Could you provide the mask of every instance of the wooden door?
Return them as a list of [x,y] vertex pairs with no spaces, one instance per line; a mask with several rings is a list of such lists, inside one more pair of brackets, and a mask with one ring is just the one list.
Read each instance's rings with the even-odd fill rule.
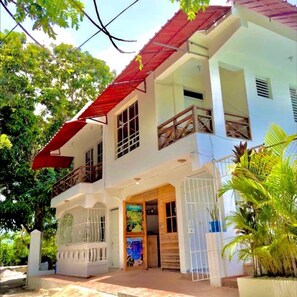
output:
[[146,228],[145,203],[138,203],[124,202],[124,266],[125,270],[147,269],[147,256],[146,245],[147,241]]

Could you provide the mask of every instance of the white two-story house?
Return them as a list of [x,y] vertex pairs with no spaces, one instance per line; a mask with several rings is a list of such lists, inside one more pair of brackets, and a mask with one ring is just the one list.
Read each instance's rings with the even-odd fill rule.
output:
[[[231,6],[209,6],[205,12],[199,12],[195,20],[190,22],[182,11],[177,12],[141,50],[143,69],[139,70],[139,63],[132,61],[98,98],[80,111],[74,119],[65,123],[51,140],[34,159],[33,168],[53,167],[62,168],[73,166],[74,170],[54,185],[51,206],[55,208],[59,224],[57,235],[58,250],[57,261],[57,273],[81,276],[95,275],[113,268],[121,268],[128,270],[156,267],[178,270],[184,273],[192,273],[194,279],[211,278],[210,267],[216,255],[209,247],[210,233],[218,233],[215,239],[225,240],[234,231],[226,229],[222,221],[218,228],[212,228],[210,212],[217,204],[221,211],[217,220],[223,221],[225,214],[234,208],[234,196],[217,200],[216,190],[228,176],[228,166],[233,147],[241,141],[247,141],[249,148],[261,144],[271,123],[278,123],[288,134],[297,132],[297,78],[296,74],[297,34],[297,10],[295,6],[281,0],[250,1],[238,0]],[[220,259],[215,260],[223,263],[217,274],[222,276],[241,273],[238,264],[225,262]]]

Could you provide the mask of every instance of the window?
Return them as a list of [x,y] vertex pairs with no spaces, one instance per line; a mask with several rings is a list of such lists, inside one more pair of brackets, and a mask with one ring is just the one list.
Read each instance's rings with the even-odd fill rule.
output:
[[167,233],[170,233],[177,232],[177,224],[176,209],[176,205],[175,201],[171,201],[171,202],[166,203],[166,219]]
[[187,90],[184,90],[184,96],[193,98],[203,100],[204,98],[203,99],[203,94],[201,93],[191,91]]
[[97,148],[97,162],[98,164],[103,162],[103,142],[99,142],[101,143],[98,143]]
[[117,116],[117,148],[116,157],[118,158],[124,155],[138,147],[139,147],[139,132],[138,109],[138,105],[137,101],[134,103]]
[[96,172],[97,180],[102,179],[103,163],[103,142],[99,142],[101,143],[98,143],[97,148],[97,165]]
[[268,79],[264,79],[262,78],[256,77],[256,83],[257,95],[263,97],[272,99],[271,89],[269,80]]
[[90,149],[90,150],[86,152],[85,157],[85,166],[91,166],[95,165],[93,163],[93,149]]
[[290,94],[290,95],[292,106],[293,113],[295,122],[297,122],[297,88],[291,87],[289,88]]
[[94,173],[93,168],[92,168],[94,164],[93,159],[93,149],[90,149],[90,150],[86,152],[85,157],[85,166],[87,167],[85,171],[85,175],[86,181],[92,182],[94,177]]

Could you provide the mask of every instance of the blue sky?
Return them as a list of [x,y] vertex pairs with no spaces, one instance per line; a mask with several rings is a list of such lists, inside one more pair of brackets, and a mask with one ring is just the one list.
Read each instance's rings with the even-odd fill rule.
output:
[[[134,57],[137,53],[148,41],[173,15],[177,11],[179,7],[177,3],[172,4],[170,0],[140,0],[111,24],[108,27],[109,32],[113,35],[121,38],[137,40],[135,43],[117,43],[121,49],[136,52],[132,54],[122,54],[115,50],[106,36],[102,33],[100,33],[85,45],[82,48],[83,51],[88,51],[94,56],[105,61],[113,71],[114,68],[118,74]],[[97,28],[85,18],[78,31],[70,29],[66,29],[55,28],[58,35],[56,40],[50,40],[42,31],[31,31],[32,25],[29,21],[24,24],[25,28],[41,43],[47,45],[53,42],[58,44],[62,42],[71,44],[78,46],[84,42],[89,37],[97,31]],[[107,23],[135,0],[97,0],[100,15],[104,23]],[[1,7],[0,12],[0,30],[2,31],[6,29],[10,30],[15,24],[13,20],[7,14],[5,10]],[[96,21],[97,20],[94,9],[92,0],[83,0],[86,12]],[[226,5],[227,0],[211,0],[211,4],[215,4]],[[287,0],[291,3],[296,5],[296,0]],[[17,31],[22,31],[18,27]]]

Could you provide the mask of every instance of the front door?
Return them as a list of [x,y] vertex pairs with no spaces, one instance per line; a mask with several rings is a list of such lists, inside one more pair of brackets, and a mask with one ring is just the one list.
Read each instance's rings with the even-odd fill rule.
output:
[[124,264],[125,270],[147,269],[147,259],[146,244],[147,240],[146,229],[145,203],[138,203],[124,202]]

